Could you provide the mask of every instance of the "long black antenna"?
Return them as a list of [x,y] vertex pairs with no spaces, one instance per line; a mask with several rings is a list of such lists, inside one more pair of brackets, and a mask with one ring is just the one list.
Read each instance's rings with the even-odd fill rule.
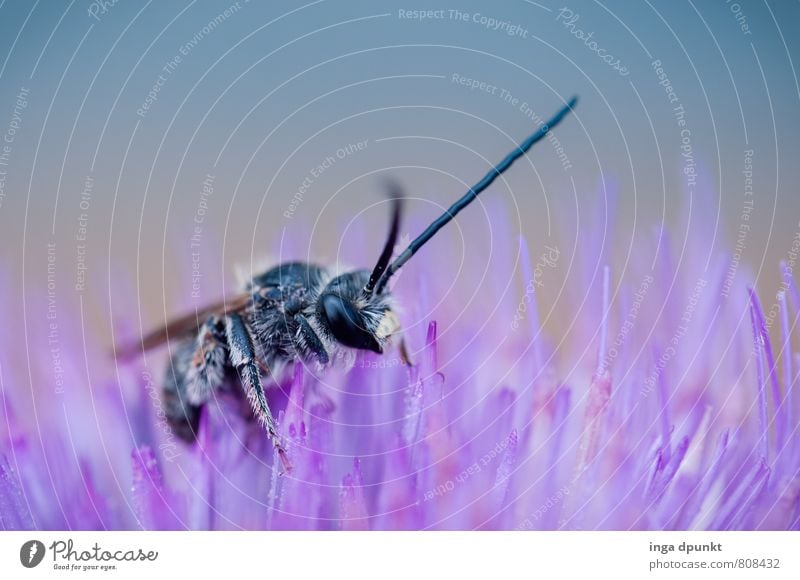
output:
[[399,187],[395,181],[388,181],[389,196],[392,202],[392,215],[390,229],[388,236],[381,254],[377,262],[372,271],[367,283],[362,292],[364,296],[368,296],[372,294],[376,284],[384,273],[391,259],[397,240],[402,213],[402,195]]
[[450,206],[444,213],[427,227],[425,231],[412,241],[406,249],[388,267],[376,287],[376,292],[381,293],[391,277],[426,243],[445,225],[454,218],[456,214],[469,205],[478,195],[492,184],[495,179],[509,168],[517,159],[523,155],[536,143],[546,136],[551,129],[560,123],[567,114],[573,109],[577,102],[577,96],[575,96],[554,116],[505,157],[500,163],[495,166],[461,198]]

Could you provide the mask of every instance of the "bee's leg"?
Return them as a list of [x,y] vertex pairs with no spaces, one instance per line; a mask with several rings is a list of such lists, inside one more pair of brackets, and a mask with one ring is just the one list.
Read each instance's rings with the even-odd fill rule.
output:
[[269,438],[275,447],[287,472],[290,468],[285,450],[280,441],[277,431],[277,426],[265,398],[252,338],[240,315],[234,313],[227,316],[225,328],[231,363],[238,371],[242,384],[252,408],[259,421],[267,432]]
[[227,363],[227,348],[225,330],[223,321],[218,317],[212,316],[201,327],[196,338],[186,374],[186,393],[189,403],[196,405],[201,405],[207,401],[215,389],[224,382]]
[[303,345],[315,355],[321,364],[326,365],[329,361],[329,356],[322,342],[306,318],[303,314],[299,314],[294,317],[298,324],[303,341]]

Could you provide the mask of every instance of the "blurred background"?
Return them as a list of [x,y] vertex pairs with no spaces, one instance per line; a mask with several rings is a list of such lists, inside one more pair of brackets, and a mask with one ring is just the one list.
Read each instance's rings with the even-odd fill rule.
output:
[[[143,521],[156,453],[170,483],[193,499],[190,527],[219,527],[194,483],[205,480],[233,527],[299,527],[298,521],[264,523],[262,507],[276,499],[259,459],[272,453],[259,432],[247,443],[224,436],[208,462],[192,450],[173,463],[178,447],[158,430],[159,392],[167,362],[165,350],[129,364],[114,365],[112,346],[241,289],[241,279],[282,261],[301,259],[341,268],[372,267],[387,231],[386,179],[398,180],[408,200],[400,240],[405,244],[575,94],[581,99],[573,113],[434,238],[396,277],[394,289],[412,352],[438,383],[416,404],[434,409],[453,440],[441,462],[410,464],[409,506],[504,441],[523,456],[508,495],[516,505],[491,526],[515,528],[569,481],[576,515],[579,492],[595,498],[581,527],[789,527],[798,523],[776,498],[797,486],[796,397],[790,398],[800,296],[788,279],[800,252],[798,35],[798,2],[588,1],[405,3],[91,0],[0,0],[0,316],[4,324],[0,354],[0,454],[12,458],[38,519],[26,527],[170,527]],[[413,422],[415,393],[393,349],[346,374],[308,379],[307,413],[323,410],[332,435],[322,443],[330,480],[286,481],[289,517],[314,510],[308,491],[339,507],[339,490],[364,476],[371,513],[385,513],[379,482],[393,482],[390,450]],[[499,506],[460,509],[505,478],[506,459],[441,500],[428,503],[418,522],[381,521],[377,527],[475,527]],[[646,501],[653,445],[671,438],[688,452],[672,496],[654,510]],[[733,432],[722,489],[696,501],[717,509],[693,520],[674,507],[707,467],[717,440],[725,441]],[[751,285],[756,287],[774,349],[765,353],[769,370],[777,359],[784,391],[773,377],[768,397],[759,337],[753,349]],[[746,483],[764,475],[767,459],[773,471],[765,511],[737,520]],[[598,483],[586,470],[584,426],[605,396],[611,403],[591,435],[600,451]],[[240,428],[222,402],[202,432],[239,434]],[[289,434],[303,413],[272,388],[273,407]],[[438,322],[438,356],[422,353],[431,321]],[[563,527],[554,513],[528,527]],[[252,444],[251,471],[235,466]]]
[[[522,234],[530,245],[530,265],[555,248],[558,263],[544,266],[537,298],[545,324],[558,342],[565,319],[600,282],[602,265],[609,264],[615,286],[635,263],[644,271],[666,255],[677,269],[691,256],[708,270],[729,259],[731,284],[753,279],[769,303],[779,285],[779,261],[794,261],[793,241],[800,231],[798,78],[796,73],[798,4],[757,2],[552,2],[458,3],[458,8],[427,2],[185,2],[79,1],[52,3],[11,0],[0,3],[0,221],[5,311],[22,335],[17,347],[22,357],[32,327],[46,334],[58,318],[57,342],[78,343],[88,328],[99,345],[110,346],[113,334],[131,335],[239,289],[236,274],[288,259],[371,267],[386,231],[385,176],[397,177],[409,198],[403,236],[409,240],[572,95],[581,96],[577,111],[423,250],[441,255],[442,270],[415,274],[440,280],[428,310],[406,324],[415,327],[436,316],[435,305],[455,296],[469,316],[485,316],[480,289],[501,283],[497,273],[519,270],[518,238]],[[522,288],[508,288],[511,303],[518,302]],[[9,352],[6,366],[20,366],[22,360]],[[635,290],[641,275],[626,281]]]

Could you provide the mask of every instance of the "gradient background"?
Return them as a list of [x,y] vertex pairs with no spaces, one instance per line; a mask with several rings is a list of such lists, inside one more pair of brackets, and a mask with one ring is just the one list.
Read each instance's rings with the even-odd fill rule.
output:
[[[410,197],[404,235],[413,236],[536,126],[520,109],[493,95],[453,83],[453,73],[505,89],[545,119],[575,93],[582,97],[576,112],[555,131],[572,167],[565,170],[551,144],[543,141],[423,251],[442,253],[442,271],[429,273],[475,291],[449,297],[446,283],[432,301],[463,300],[467,315],[481,316],[480,286],[492,283],[493,241],[513,244],[523,232],[537,257],[545,244],[557,245],[563,256],[538,300],[551,329],[559,327],[562,289],[581,296],[597,285],[597,275],[586,284],[571,269],[590,248],[596,271],[609,262],[615,282],[623,280],[630,262],[654,261],[660,252],[671,251],[678,266],[687,254],[713,263],[734,252],[745,200],[745,150],[753,150],[753,210],[737,277],[751,271],[763,293],[775,295],[779,261],[785,259],[799,227],[800,205],[796,191],[800,127],[796,29],[800,8],[796,2],[550,2],[458,3],[458,9],[520,26],[525,37],[450,18],[447,4],[317,1],[309,4],[243,2],[207,35],[202,28],[233,4],[225,2],[144,3],[122,0],[100,12],[96,3],[0,2],[0,131],[7,135],[21,89],[29,90],[12,144],[0,214],[6,318],[24,326],[18,352],[4,354],[6,367],[39,367],[28,338],[31,327],[46,330],[48,310],[39,306],[48,294],[48,254],[53,262],[49,291],[59,318],[76,317],[84,328],[60,328],[62,343],[79,342],[89,328],[100,344],[109,344],[125,322],[147,329],[171,316],[234,292],[235,270],[295,257],[370,267],[383,242],[387,210],[380,178],[388,174],[400,179]],[[665,92],[651,65],[660,59],[686,113],[699,180],[690,188],[682,171],[681,136]],[[580,17],[575,23],[630,70],[624,77],[607,65],[556,18],[564,6]],[[337,161],[314,181],[289,219],[284,215],[306,176],[336,150],[365,140],[366,148]],[[207,174],[215,176],[197,251],[190,241]],[[421,20],[399,18],[399,10],[445,9],[445,19]],[[161,73],[164,83],[146,116],[136,114]],[[78,290],[79,254],[85,250],[87,284]],[[94,180],[88,207],[80,201],[87,175]],[[32,381],[52,382],[52,372],[28,371]],[[199,293],[191,294],[193,261],[201,275]],[[183,56],[179,50],[200,33],[204,37]],[[85,213],[86,243],[76,240]],[[183,59],[167,74],[162,70],[177,55]],[[489,219],[494,207],[508,220]],[[85,372],[95,373],[95,353]]]

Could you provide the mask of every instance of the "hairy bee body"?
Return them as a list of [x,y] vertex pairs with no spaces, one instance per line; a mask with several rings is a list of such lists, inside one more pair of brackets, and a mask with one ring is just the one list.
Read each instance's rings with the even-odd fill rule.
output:
[[[187,441],[193,440],[197,431],[202,407],[217,388],[232,384],[231,380],[242,365],[251,365],[247,372],[269,373],[275,379],[283,378],[286,368],[299,361],[319,369],[339,361],[353,360],[355,353],[336,338],[320,297],[326,296],[352,304],[359,314],[358,326],[376,339],[369,350],[380,351],[391,333],[382,334],[379,328],[390,307],[390,296],[371,297],[369,301],[359,300],[360,294],[370,275],[369,270],[357,270],[333,277],[327,269],[313,264],[294,262],[279,265],[251,279],[245,287],[247,302],[238,308],[236,314],[213,314],[206,319],[195,336],[181,341],[173,353],[164,383],[163,392],[167,419],[176,434]],[[252,360],[237,361],[237,352],[252,349]],[[254,400],[254,408],[258,414],[259,405]]]

